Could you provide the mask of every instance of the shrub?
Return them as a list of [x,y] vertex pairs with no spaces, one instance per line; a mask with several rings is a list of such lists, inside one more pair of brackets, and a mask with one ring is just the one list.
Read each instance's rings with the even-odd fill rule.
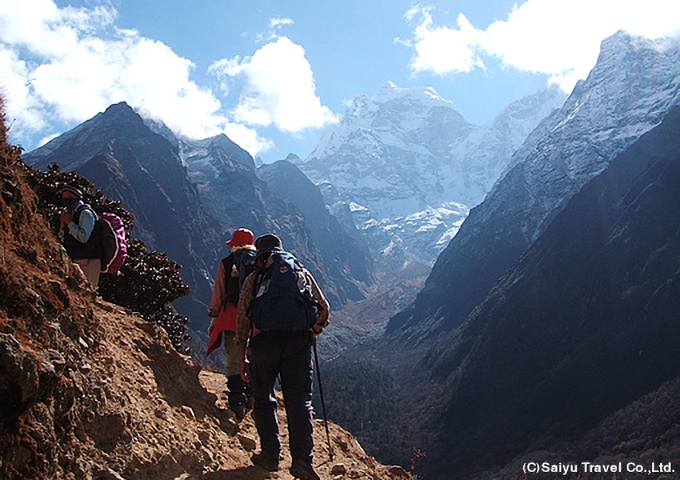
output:
[[58,218],[63,209],[59,193],[64,185],[75,180],[81,185],[84,196],[84,202],[90,204],[96,213],[109,212],[114,213],[122,219],[125,226],[128,244],[128,258],[117,275],[102,275],[99,286],[99,292],[103,299],[127,308],[142,315],[147,320],[158,324],[166,330],[175,348],[182,353],[189,353],[189,349],[184,346],[184,342],[190,338],[187,332],[188,319],[175,311],[171,304],[180,297],[190,294],[191,290],[182,280],[179,272],[181,265],[169,258],[163,253],[148,251],[143,241],[138,239],[131,239],[130,233],[133,228],[133,215],[124,209],[121,203],[107,198],[101,189],[94,191],[92,182],[74,172],[62,172],[59,165],[52,163],[44,173],[21,162],[30,185],[39,198],[39,211],[50,224],[56,233],[59,227]]

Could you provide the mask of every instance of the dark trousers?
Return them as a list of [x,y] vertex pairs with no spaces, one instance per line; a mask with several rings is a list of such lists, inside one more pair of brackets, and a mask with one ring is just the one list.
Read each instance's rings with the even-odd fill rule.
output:
[[313,445],[312,418],[312,362],[311,353],[312,339],[310,331],[265,331],[255,336],[251,343],[251,372],[254,391],[254,404],[253,415],[260,439],[263,456],[278,457],[281,449],[276,409],[277,405],[274,390],[276,380],[279,375],[288,421],[288,428],[291,456],[311,461]]

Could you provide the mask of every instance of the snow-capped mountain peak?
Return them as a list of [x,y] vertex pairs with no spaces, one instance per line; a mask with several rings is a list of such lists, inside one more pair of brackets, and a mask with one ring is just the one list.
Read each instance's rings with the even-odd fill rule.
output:
[[[361,94],[348,103],[346,112],[339,122],[326,130],[317,148],[299,166],[316,184],[325,183],[332,185],[339,196],[328,203],[339,201],[363,206],[352,210],[357,227],[367,233],[379,252],[391,252],[403,254],[405,250],[415,250],[421,261],[431,263],[457,230],[468,209],[481,201],[506,166],[511,155],[540,120],[561,104],[566,96],[556,88],[548,89],[516,102],[501,112],[496,119],[483,126],[471,124],[458,112],[453,102],[442,97],[431,87],[401,88],[387,81],[372,98]],[[462,204],[454,210],[460,215],[441,215],[441,209],[452,203]],[[423,236],[403,234],[411,231],[428,232],[427,245],[423,245]],[[414,219],[421,222],[422,229],[413,227]],[[397,252],[393,245],[401,245],[404,249]]]
[[[376,94],[370,98],[366,95],[357,96],[347,104],[346,111],[338,124],[326,130],[319,144],[305,161],[310,162],[317,158],[326,157],[336,151],[349,142],[355,142],[358,135],[371,137],[379,133],[385,137],[379,141],[400,145],[403,149],[407,146],[406,138],[398,133],[429,129],[432,121],[446,120],[432,110],[439,110],[454,123],[465,125],[465,121],[455,108],[454,103],[438,95],[432,87],[416,88],[399,88],[392,82],[386,82]],[[369,144],[373,142],[365,140]]]
[[508,168],[481,204],[471,212],[459,234],[449,244],[439,257],[428,280],[428,289],[422,291],[414,304],[400,317],[409,319],[399,328],[407,329],[417,324],[420,332],[427,331],[420,324],[426,319],[433,320],[433,330],[441,331],[442,323],[435,312],[446,312],[445,328],[454,328],[460,325],[475,306],[484,299],[497,282],[520,257],[544,234],[572,197],[608,168],[609,163],[646,133],[662,122],[672,108],[680,103],[680,40],[653,41],[619,32],[603,42],[598,62],[585,81],[578,84],[561,109],[546,117],[514,154]]
[[432,106],[437,106],[446,103],[453,106],[453,102],[442,97],[431,87],[403,88],[399,87],[391,81],[386,81],[381,87],[377,93],[373,96],[372,100],[377,104],[381,104],[400,99],[411,99],[420,103],[426,105],[428,101],[432,101]]

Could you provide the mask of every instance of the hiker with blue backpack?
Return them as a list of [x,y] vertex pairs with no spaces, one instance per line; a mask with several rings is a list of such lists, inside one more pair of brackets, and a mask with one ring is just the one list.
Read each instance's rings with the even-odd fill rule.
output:
[[208,332],[210,339],[207,352],[208,356],[224,342],[226,358],[226,369],[229,407],[240,421],[246,416],[250,388],[241,378],[239,365],[238,348],[235,342],[235,338],[237,327],[237,308],[241,288],[246,277],[255,269],[255,256],[254,235],[249,229],[239,228],[233,234],[231,240],[224,242],[233,250],[228,256],[222,259],[218,267],[209,313],[211,323]]
[[[253,416],[260,440],[261,450],[250,458],[253,463],[269,471],[278,471],[281,458],[281,445],[277,420],[277,404],[274,389],[278,376],[283,395],[288,421],[289,440],[292,463],[289,471],[294,478],[313,480],[319,479],[312,465],[313,436],[312,403],[312,348],[316,337],[329,323],[329,305],[311,273],[291,254],[283,250],[280,239],[269,233],[258,238],[255,243],[257,251],[255,271],[246,278],[239,298],[236,341],[239,349],[240,370],[243,380],[252,384],[254,392]],[[250,358],[245,357],[249,348]]]

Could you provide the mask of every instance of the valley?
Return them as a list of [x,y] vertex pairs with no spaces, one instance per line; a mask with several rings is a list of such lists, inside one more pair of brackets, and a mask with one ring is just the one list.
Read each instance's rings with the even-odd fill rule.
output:
[[[680,365],[675,346],[680,338],[677,310],[679,259],[679,161],[680,47],[677,42],[657,42],[620,32],[604,40],[596,66],[568,97],[552,87],[511,104],[485,126],[468,123],[452,104],[430,88],[400,88],[388,81],[375,96],[355,96],[337,124],[328,127],[315,151],[305,160],[294,155],[264,166],[224,135],[200,140],[181,137],[122,102],[23,157],[30,164],[43,169],[53,162],[87,177],[135,215],[135,236],[180,262],[184,279],[194,292],[174,305],[191,320],[194,356],[204,363],[206,313],[218,260],[227,254],[224,242],[236,228],[246,226],[258,234],[273,233],[311,270],[332,303],[331,325],[320,340],[329,416],[357,438],[369,456],[407,468],[414,449],[427,453],[415,471],[424,478],[520,478],[526,464],[550,466],[585,465],[665,465],[678,455],[677,405]],[[583,478],[605,472],[579,470]]]

